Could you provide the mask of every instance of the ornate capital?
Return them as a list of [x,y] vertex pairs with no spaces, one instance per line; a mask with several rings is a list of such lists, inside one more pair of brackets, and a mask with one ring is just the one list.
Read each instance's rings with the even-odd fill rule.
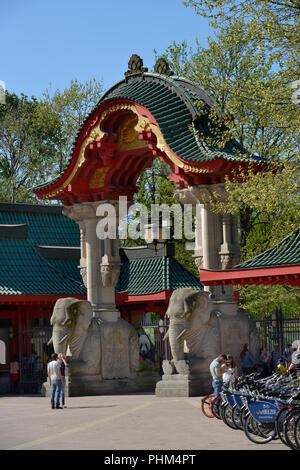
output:
[[87,288],[87,268],[83,266],[79,266],[81,278],[82,278],[84,286]]
[[219,183],[217,184],[203,185],[199,185],[191,186],[187,188],[181,189],[176,190],[174,197],[176,199],[181,203],[198,204],[203,204],[209,207],[211,201],[216,202],[226,202],[228,195],[226,191],[224,183]]
[[114,287],[117,283],[119,277],[120,271],[120,264],[103,264],[103,262],[100,266],[100,270],[103,287]]
[[203,269],[203,256],[199,256],[195,255],[194,258],[195,263],[199,271],[202,267]]
[[75,204],[72,206],[65,206],[62,212],[63,214],[64,215],[73,220],[76,222],[80,222],[86,219],[91,219],[96,218],[96,210],[98,206],[99,202],[94,202],[90,203],[79,203]]

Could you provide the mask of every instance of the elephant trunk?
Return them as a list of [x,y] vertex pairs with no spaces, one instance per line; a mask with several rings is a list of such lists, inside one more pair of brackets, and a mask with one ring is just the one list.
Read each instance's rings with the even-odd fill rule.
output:
[[70,336],[70,330],[67,328],[58,325],[54,325],[52,337],[50,341],[52,340],[53,346],[55,353],[60,354],[58,353],[66,354],[67,350],[67,346]]
[[185,328],[185,321],[184,321],[177,319],[171,319],[170,323],[169,332],[169,341],[172,354],[173,358],[176,361],[185,359],[184,358],[184,340],[182,336],[184,332]]

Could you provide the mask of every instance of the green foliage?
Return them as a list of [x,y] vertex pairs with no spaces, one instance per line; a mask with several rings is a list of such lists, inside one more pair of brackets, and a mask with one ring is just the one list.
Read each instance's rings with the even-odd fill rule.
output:
[[30,99],[23,94],[19,97],[14,94],[6,93],[6,102],[0,106],[0,195],[1,201],[14,202],[36,202],[36,198],[29,192],[31,187],[35,185],[40,179],[51,175],[48,168],[51,164],[51,156],[55,151],[54,138],[56,129],[52,121],[41,121],[39,118],[39,102],[34,98]]
[[39,105],[40,119],[44,121],[49,119],[57,122],[56,133],[56,151],[52,163],[52,172],[54,176],[59,175],[64,169],[71,155],[75,140],[80,129],[88,115],[96,105],[100,98],[103,91],[102,83],[95,79],[95,78],[80,84],[77,79],[71,81],[69,87],[62,91],[56,90],[52,92],[51,87],[44,92],[42,99]]
[[69,87],[62,92],[56,90],[53,94],[47,89],[40,101],[33,97],[30,99],[22,94],[19,98],[14,94],[6,93],[6,103],[0,106],[0,201],[16,202],[40,203],[31,191],[34,186],[52,179],[61,174],[71,155],[73,145],[78,131],[89,113],[98,101],[102,92],[102,86],[100,82],[94,79],[82,84],[76,80],[72,80]]
[[[299,76],[299,21],[300,5],[298,1],[224,0],[214,1],[202,0],[194,1],[190,0],[183,3],[194,8],[197,13],[209,19],[214,29],[214,36],[208,39],[208,47],[204,48],[197,41],[193,49],[184,42],[178,44],[174,42],[167,49],[164,54],[174,72],[193,80],[214,98],[215,106],[209,110],[199,101],[199,113],[205,114],[211,121],[211,131],[214,135],[208,145],[214,144],[222,148],[230,138],[234,138],[249,152],[269,162],[269,171],[258,172],[254,165],[246,171],[228,175],[226,186],[229,197],[226,204],[219,202],[212,204],[213,211],[221,213],[238,213],[243,261],[250,258],[272,246],[300,225],[299,196],[299,106],[292,98],[292,84]],[[297,309],[299,304],[299,290],[281,286],[242,286],[241,291],[241,302],[250,313],[255,315],[257,311],[270,311],[282,302],[287,309]],[[199,139],[206,139],[205,135],[198,135]],[[222,117],[217,113],[217,109],[221,111]]]
[[194,8],[197,14],[210,19],[210,24],[216,28],[234,18],[241,18],[246,23],[247,27],[244,32],[244,36],[248,38],[256,37],[262,44],[267,45],[269,49],[278,51],[284,53],[292,47],[298,48],[299,44],[299,29],[300,5],[298,0],[219,0],[215,1],[207,0],[184,0],[183,3],[187,6]]
[[248,285],[250,286],[239,286],[240,296],[239,305],[243,308],[251,315],[251,317],[258,320],[263,319],[264,315],[268,315],[275,311],[278,306],[282,306],[283,315],[287,317],[293,314],[299,314],[299,307],[300,297],[299,288],[286,286],[274,285],[260,285],[254,286]]

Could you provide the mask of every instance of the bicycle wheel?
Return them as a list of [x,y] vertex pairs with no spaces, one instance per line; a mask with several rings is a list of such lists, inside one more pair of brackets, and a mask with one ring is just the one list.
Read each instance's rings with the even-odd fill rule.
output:
[[291,410],[290,411],[290,407],[283,407],[279,412],[276,417],[275,427],[277,435],[284,445],[288,446],[288,444],[285,438],[284,433],[284,429],[283,425],[287,417]]
[[237,429],[243,430],[242,413],[241,409],[236,405],[234,405],[232,409],[232,420]]
[[221,419],[221,410],[220,410],[222,402],[222,399],[219,395],[218,397],[214,397],[214,399],[211,404],[211,409],[213,414],[216,418]]
[[287,444],[291,449],[295,450],[299,450],[299,448],[296,441],[295,442],[294,431],[296,426],[295,425],[298,419],[299,415],[299,410],[293,410],[288,416],[286,421],[283,423],[284,434]]
[[273,423],[260,423],[254,419],[250,413],[245,417],[244,430],[245,434],[249,440],[257,444],[264,444],[269,442],[273,439],[274,435],[274,425],[273,428],[268,425]]
[[209,396],[205,396],[202,400],[201,407],[202,411],[206,417],[210,418],[214,418],[214,414],[213,414],[211,405],[213,400],[215,399],[215,396],[213,395],[207,395]]
[[232,413],[232,409],[228,403],[226,403],[222,408],[221,417],[224,423],[228,426],[233,429],[238,429],[238,428],[233,421]]
[[300,450],[300,416],[297,417],[294,428],[294,439],[297,446],[297,450]]

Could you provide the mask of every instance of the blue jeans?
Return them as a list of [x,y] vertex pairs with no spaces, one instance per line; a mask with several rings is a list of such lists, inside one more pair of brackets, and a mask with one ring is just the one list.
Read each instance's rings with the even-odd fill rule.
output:
[[61,391],[62,383],[60,379],[56,379],[58,380],[52,380],[51,383],[51,400],[50,398],[52,408],[56,406],[59,406],[60,396]]
[[223,381],[212,380],[212,385],[214,392],[214,396],[217,397],[219,396],[222,389],[223,383]]

